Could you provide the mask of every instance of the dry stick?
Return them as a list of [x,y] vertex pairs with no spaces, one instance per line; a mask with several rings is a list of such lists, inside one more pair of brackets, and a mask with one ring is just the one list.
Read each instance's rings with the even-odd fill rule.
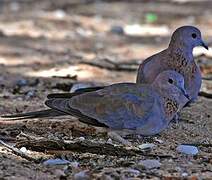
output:
[[113,66],[109,65],[104,65],[100,63],[95,62],[81,61],[80,62],[81,64],[85,64],[98,67],[99,68],[108,69],[106,70],[121,71],[136,71],[137,69],[137,67],[131,66],[126,66],[128,65],[123,66],[119,65],[116,66],[112,65]]
[[18,149],[5,143],[4,141],[0,140],[0,144],[2,145],[13,152],[14,154],[23,158],[29,161],[32,161],[36,163],[39,163],[41,161],[38,159],[33,158],[29,156],[28,156],[24,153]]
[[206,75],[206,77],[202,77],[203,80],[210,81],[212,80],[212,76],[207,77]]
[[52,78],[56,78],[65,79],[77,80],[77,75],[72,75],[74,76],[69,75],[63,76],[58,76],[54,75],[53,77],[52,75]]
[[28,134],[21,133],[19,136],[19,141],[17,142],[17,146],[19,147],[23,146],[29,148],[30,148],[36,151],[41,151],[62,150],[66,150],[83,153],[90,152],[88,153],[101,154],[105,154],[115,156],[132,156],[141,155],[150,157],[169,158],[175,158],[174,156],[168,155],[152,154],[146,153],[140,150],[136,150],[132,149],[128,150],[122,147],[115,146],[111,144],[94,142],[86,140],[82,141],[75,141],[77,142],[72,141],[68,142],[60,140],[51,140],[41,137],[37,137],[26,135]]
[[201,96],[208,98],[212,99],[210,98],[212,98],[212,94],[211,93],[203,92],[205,91],[200,91],[198,95]]
[[184,118],[180,118],[180,122],[181,121],[191,124],[195,124],[195,122],[189,119]]

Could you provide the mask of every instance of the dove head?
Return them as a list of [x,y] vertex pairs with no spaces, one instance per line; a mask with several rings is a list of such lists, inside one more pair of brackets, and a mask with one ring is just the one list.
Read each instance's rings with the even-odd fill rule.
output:
[[189,99],[189,97],[185,89],[184,84],[184,79],[182,75],[175,71],[171,70],[166,70],[168,71],[164,71],[157,76],[152,85],[162,96],[165,96],[176,99],[177,100],[180,98],[178,97],[184,96],[188,101]]
[[188,50],[192,51],[194,47],[199,46],[201,46],[207,49],[208,51],[208,46],[206,45],[202,39],[200,30],[197,28],[193,26],[183,26],[179,28],[175,30],[175,31],[172,35],[171,41],[169,45],[169,48],[174,48],[172,47],[179,48],[184,50]]

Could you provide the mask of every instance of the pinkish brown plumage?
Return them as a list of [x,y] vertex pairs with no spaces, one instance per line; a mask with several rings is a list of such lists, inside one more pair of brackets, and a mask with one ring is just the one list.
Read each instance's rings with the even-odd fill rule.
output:
[[183,26],[177,29],[176,29],[171,38],[170,44],[169,44],[168,48],[150,57],[143,61],[139,68],[137,76],[137,83],[146,83],[151,84],[155,79],[160,72],[167,70],[174,70],[182,74],[185,80],[185,87],[191,100],[192,101],[196,100],[201,86],[201,75],[200,70],[194,60],[192,52],[193,48],[197,46],[202,46],[208,49],[208,48],[202,40],[201,36],[201,32],[196,27],[190,26]]
[[44,103],[51,109],[41,111],[5,116],[1,117],[8,118],[35,118],[49,117],[63,115],[72,115],[78,117],[80,121],[89,124],[96,126],[102,126],[112,130],[129,130],[136,134],[145,135],[153,135],[159,133],[165,129],[176,114],[188,101],[187,94],[184,88],[184,77],[175,71],[169,71],[164,71],[158,75],[154,82],[151,85],[149,84],[123,83],[115,84],[101,88],[98,90],[93,90],[85,92],[58,94],[53,94],[48,96],[49,100]]

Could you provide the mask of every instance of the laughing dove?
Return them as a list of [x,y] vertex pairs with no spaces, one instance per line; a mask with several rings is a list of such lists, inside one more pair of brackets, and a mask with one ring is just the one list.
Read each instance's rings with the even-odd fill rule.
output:
[[[157,134],[166,128],[175,115],[188,101],[186,90],[184,88],[184,77],[177,72],[168,70],[160,73],[151,85],[146,84],[124,83],[114,84],[95,91],[85,92],[75,92],[79,94],[72,93],[58,94],[52,94],[48,96],[49,99],[44,103],[52,109],[48,110],[44,110],[41,116],[42,118],[46,111],[51,111],[55,113],[58,112],[58,115],[72,115],[78,117],[81,122],[96,126],[106,127],[112,130],[124,130],[124,129],[132,131],[132,133],[147,136]],[[43,111],[34,112],[23,114],[22,118],[27,114],[29,118],[34,116],[39,117],[38,114]],[[14,115],[3,117],[21,117],[20,114],[18,116]]]
[[151,84],[155,79],[160,72],[167,70],[174,70],[182,74],[185,80],[185,88],[190,98],[190,102],[196,101],[201,85],[201,75],[199,67],[195,63],[192,52],[193,48],[197,46],[202,46],[207,49],[209,48],[205,44],[202,39],[200,30],[195,27],[191,26],[183,26],[177,29],[176,29],[171,38],[170,44],[169,44],[168,48],[150,57],[143,61],[139,68],[137,76],[137,83],[146,83]]

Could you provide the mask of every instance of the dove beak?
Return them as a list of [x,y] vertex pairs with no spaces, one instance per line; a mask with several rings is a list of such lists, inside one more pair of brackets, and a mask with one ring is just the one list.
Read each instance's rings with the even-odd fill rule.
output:
[[201,43],[201,46],[208,50],[209,48],[208,47],[204,42],[203,40]]

